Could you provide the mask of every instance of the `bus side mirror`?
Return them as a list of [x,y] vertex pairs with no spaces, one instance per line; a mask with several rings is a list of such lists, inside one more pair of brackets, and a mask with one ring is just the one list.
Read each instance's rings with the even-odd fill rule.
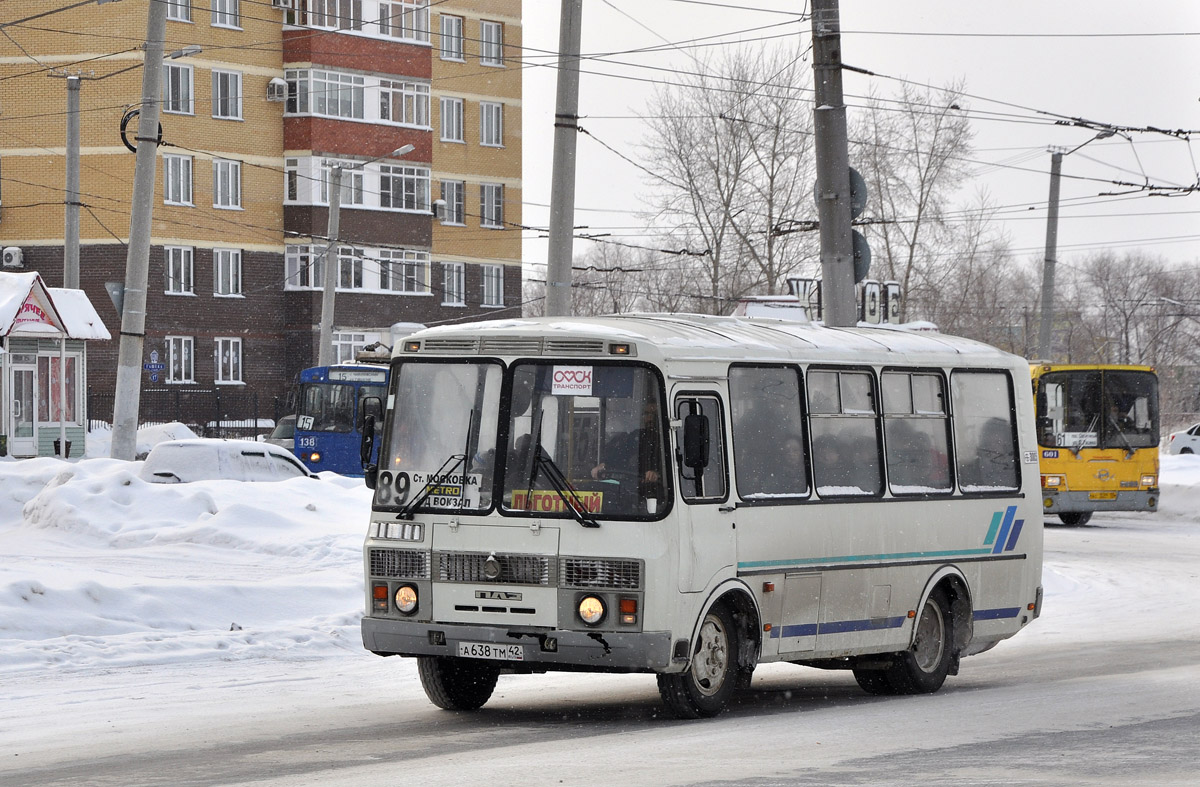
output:
[[371,462],[375,441],[375,432],[376,416],[372,414],[366,414],[363,420],[363,428],[360,443],[360,462],[363,467],[368,466]]
[[376,396],[368,396],[361,399],[359,416],[360,420],[359,427],[365,427],[367,418],[373,417],[376,424],[382,421],[383,415],[383,404],[381,398]]
[[693,470],[703,470],[709,464],[710,448],[709,426],[708,417],[701,414],[689,414],[684,417],[683,432],[683,460],[686,467]]
[[370,464],[365,468],[364,475],[364,481],[367,488],[373,490],[377,487],[378,468],[376,464]]

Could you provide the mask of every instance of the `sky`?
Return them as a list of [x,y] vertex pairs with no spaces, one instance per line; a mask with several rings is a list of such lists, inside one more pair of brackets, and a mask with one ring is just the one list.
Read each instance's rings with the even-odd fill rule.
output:
[[[984,190],[1003,210],[1003,227],[1020,259],[1039,261],[1044,257],[1051,145],[1067,150],[1088,143],[1063,159],[1057,259],[1066,266],[1085,255],[1107,249],[1119,253],[1140,249],[1176,265],[1200,264],[1200,191],[1176,198],[1098,195],[1131,190],[1112,181],[1180,188],[1200,183],[1200,142],[1151,132],[1094,140],[1093,130],[1055,123],[1069,117],[1136,129],[1200,130],[1200,4],[1189,2],[1131,4],[1109,0],[1074,0],[967,3],[938,0],[850,0],[840,3],[843,62],[878,75],[844,72],[844,89],[850,122],[866,95],[894,96],[902,79],[938,88],[962,81],[976,136],[975,174],[967,191]],[[788,36],[808,47],[810,23],[795,16],[809,5],[803,0],[753,0],[742,5],[715,0],[583,0],[581,51],[587,55],[656,47],[656,52],[614,55],[588,61],[581,76],[579,122],[592,136],[579,135],[576,186],[576,222],[595,234],[642,226],[648,176],[596,141],[636,158],[657,85],[677,78],[665,69],[693,70],[692,53],[718,53],[724,46],[753,45],[765,36]],[[558,48],[558,1],[525,0],[523,33],[527,63],[523,94],[524,225],[544,227],[548,223],[555,86],[554,54]],[[524,261],[545,264],[547,244],[527,231]],[[666,47],[702,39],[705,47]],[[593,243],[575,240],[576,257]]]
[[[143,483],[139,463],[107,459],[102,438],[89,446],[86,460],[0,458],[0,710],[0,783],[20,782],[25,768],[82,757],[211,746],[214,740],[317,733],[327,725],[381,724],[376,739],[407,730],[394,747],[451,734],[445,724],[471,723],[433,709],[422,695],[413,659],[381,659],[363,650],[358,627],[363,604],[361,551],[371,497],[361,481],[331,474],[270,484],[210,481],[173,485]],[[1200,456],[1162,456],[1162,504],[1157,514],[1097,515],[1089,528],[1047,528],[1044,614],[1025,631],[965,663],[959,681],[970,681],[973,665],[995,657],[1039,659],[1053,649],[1107,645],[1115,655],[1122,641],[1177,636],[1179,622],[1200,620],[1200,597],[1194,591],[1200,551]],[[856,758],[856,735],[876,739],[885,727],[898,750],[972,737],[975,723],[1021,735],[1043,688],[1017,673],[999,683],[1010,715],[974,721],[971,710],[991,685],[940,693],[927,701],[911,741],[895,725],[894,705],[826,703],[804,720],[779,712],[737,716],[737,729],[757,730],[772,756],[751,763],[719,720],[687,726],[665,722],[620,738],[620,757],[605,756],[608,784],[657,785],[770,774],[780,767],[814,768],[834,757]],[[489,706],[515,723],[513,744],[482,757],[419,754],[405,760],[405,784],[528,784],[530,763],[561,777],[587,765],[591,745],[604,746],[613,725],[564,745],[547,721],[559,708],[607,707],[626,698],[639,722],[658,696],[650,675],[557,674],[503,677]],[[1057,715],[1063,730],[1093,723],[1103,702],[1121,703],[1123,695],[1100,698],[1081,676],[1070,706],[1037,709],[1038,717]],[[847,678],[783,664],[765,666],[755,673],[756,685],[819,686]],[[1196,705],[1157,672],[1154,679],[1132,675],[1122,692],[1175,691],[1162,701],[1164,718]],[[309,784],[380,784],[347,767],[324,779],[317,751]],[[799,736],[818,736],[819,746],[799,746],[791,760],[782,752]],[[140,435],[146,445],[179,433],[177,429]],[[927,731],[937,718],[954,727],[939,734]],[[668,780],[659,760],[673,762]]]

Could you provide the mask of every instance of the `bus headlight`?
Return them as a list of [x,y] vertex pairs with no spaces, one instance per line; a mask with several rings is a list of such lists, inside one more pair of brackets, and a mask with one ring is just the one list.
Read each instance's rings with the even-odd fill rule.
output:
[[318,452],[312,452],[309,456],[310,462],[315,463],[320,462],[321,458],[321,454]]
[[578,613],[581,620],[586,624],[590,626],[594,626],[600,623],[605,617],[605,607],[603,601],[599,598],[595,596],[586,596],[580,600],[578,607]]
[[1156,475],[1150,474],[1141,476],[1140,482],[1142,486],[1147,486],[1152,487],[1156,486],[1157,479]]
[[402,614],[406,615],[410,615],[417,609],[418,603],[418,598],[416,589],[409,585],[403,585],[396,590],[394,598],[397,610]]
[[1062,476],[1056,475],[1042,475],[1042,485],[1044,488],[1057,487],[1061,486],[1063,482]]

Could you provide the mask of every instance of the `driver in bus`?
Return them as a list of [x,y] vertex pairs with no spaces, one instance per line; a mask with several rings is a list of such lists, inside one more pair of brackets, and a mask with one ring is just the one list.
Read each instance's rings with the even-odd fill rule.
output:
[[[611,472],[637,472],[639,497],[658,499],[662,497],[659,439],[659,422],[657,402],[653,399],[646,401],[642,411],[642,420],[640,428],[612,439],[607,443],[605,460],[594,467],[591,472],[592,479],[603,479],[612,467]],[[637,467],[631,466],[636,457]]]

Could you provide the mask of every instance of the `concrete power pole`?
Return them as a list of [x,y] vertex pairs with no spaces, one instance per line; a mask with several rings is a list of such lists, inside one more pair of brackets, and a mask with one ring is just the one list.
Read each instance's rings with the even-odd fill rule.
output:
[[79,289],[80,197],[80,92],[81,80],[79,76],[68,76],[66,80],[67,88],[66,174],[66,189],[63,287],[71,289]]
[[1042,288],[1041,292],[1041,317],[1039,329],[1038,359],[1048,361],[1052,360],[1052,328],[1054,316],[1054,298],[1058,216],[1062,159],[1064,154],[1060,151],[1052,151],[1051,169]]
[[816,189],[822,269],[822,292],[825,324],[838,327],[855,325],[857,320],[851,216],[851,196],[848,154],[846,111],[843,100],[839,0],[813,0],[812,9],[813,61],[815,96],[814,133],[817,179]]
[[322,308],[319,333],[318,366],[332,365],[334,361],[332,343],[335,301],[339,262],[337,242],[340,229],[340,209],[343,168],[339,166],[330,167],[329,202],[327,228],[327,244],[323,256],[323,285]]
[[549,245],[544,313],[548,316],[566,316],[571,314],[571,271],[572,267],[577,134],[578,128],[579,56],[581,33],[582,0],[562,0],[561,5],[559,68],[558,72],[552,174],[551,210],[549,224]]
[[135,459],[144,340],[150,244],[155,186],[166,14],[166,2],[149,2],[148,7],[147,34],[144,47],[142,101],[139,119],[130,230],[115,393],[111,458],[130,460]]

